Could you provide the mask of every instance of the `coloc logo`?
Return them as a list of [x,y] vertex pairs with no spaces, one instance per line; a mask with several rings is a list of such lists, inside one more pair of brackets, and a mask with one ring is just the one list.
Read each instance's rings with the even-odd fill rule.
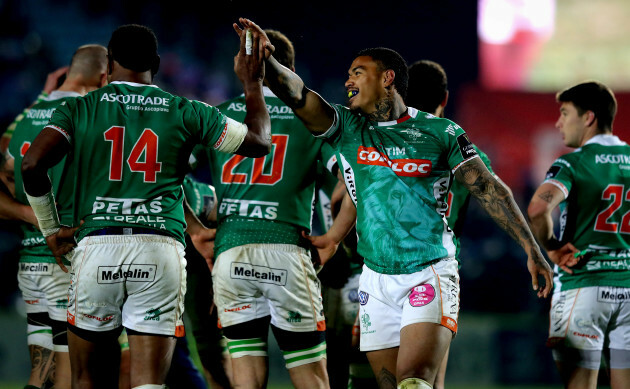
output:
[[357,163],[367,165],[386,166],[391,168],[396,175],[408,177],[425,177],[430,175],[432,167],[432,163],[430,160],[418,159],[391,159],[382,153],[377,149],[373,147],[367,147],[361,146],[358,148]]

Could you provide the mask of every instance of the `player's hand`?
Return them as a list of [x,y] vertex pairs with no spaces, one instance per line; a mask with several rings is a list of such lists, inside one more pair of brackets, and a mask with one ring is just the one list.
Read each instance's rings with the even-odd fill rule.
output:
[[268,59],[272,55],[275,50],[275,48],[271,42],[262,28],[252,21],[248,19],[244,18],[239,18],[239,22],[243,27],[242,29],[238,24],[234,23],[233,26],[236,32],[240,37],[244,29],[248,29],[252,31],[252,34],[256,34],[258,38],[257,44],[252,41],[252,50],[258,50],[260,58]]
[[311,245],[315,250],[311,250],[312,252],[313,264],[316,269],[325,265],[336,252],[340,243],[330,239],[329,235],[313,236],[307,235],[305,231],[302,231],[302,236],[310,241]]
[[46,82],[44,86],[43,91],[48,94],[57,89],[59,80],[62,76],[66,74],[70,66],[64,66],[48,74]]
[[[260,50],[259,47],[261,36],[264,36],[263,41],[267,36],[259,28],[255,30],[250,28],[240,28],[235,22],[234,29],[239,33],[240,39],[240,48],[238,53],[234,59],[234,70],[240,80],[245,87],[251,83],[262,83],[264,76],[264,50]],[[251,54],[247,54],[246,46],[248,30],[251,32]],[[240,19],[241,23],[247,19]]]
[[72,251],[76,245],[74,238],[74,234],[79,227],[73,227],[61,226],[60,230],[56,233],[45,238],[49,248],[52,252],[57,263],[63,271],[67,273],[68,271],[62,260],[63,256]]
[[558,249],[554,250],[548,250],[547,252],[549,257],[553,263],[558,265],[561,269],[570,274],[573,274],[573,271],[569,268],[576,265],[582,257],[574,255],[580,252],[569,242],[563,246]]
[[[537,245],[532,247],[528,255],[527,267],[532,277],[532,284],[533,290],[537,291],[538,298],[539,297],[547,298],[552,288],[553,283],[552,282],[553,274],[552,270],[540,251]],[[539,274],[543,277],[545,282],[544,286],[539,286],[538,278]]]
[[191,240],[195,248],[205,260],[210,271],[212,272],[213,267],[214,255],[214,250],[216,233],[216,229],[201,228],[196,230],[194,234],[190,234]]

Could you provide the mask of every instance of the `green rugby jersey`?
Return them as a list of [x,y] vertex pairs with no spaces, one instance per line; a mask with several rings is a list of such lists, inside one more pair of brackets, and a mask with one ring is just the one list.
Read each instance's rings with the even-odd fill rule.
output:
[[[453,180],[451,187],[447,195],[447,207],[445,215],[449,226],[454,231],[457,250],[456,255],[459,261],[459,255],[461,247],[460,242],[460,238],[466,211],[467,211],[471,196],[467,188],[462,184],[455,180]],[[473,145],[479,156],[490,172],[494,174],[492,170],[490,161],[487,155],[477,147]]]
[[182,182],[188,170],[188,162],[193,147],[199,143],[209,147],[220,148],[231,122],[215,108],[198,101],[192,101],[166,92],[155,86],[125,82],[115,82],[79,98],[68,101],[57,109],[48,126],[59,131],[66,136],[73,150],[76,173],[74,178],[75,194],[74,221],[86,220],[77,232],[77,241],[92,231],[110,226],[131,227],[137,226],[162,230],[184,243],[185,222],[182,204],[183,195]]
[[184,195],[186,200],[194,213],[205,226],[209,224],[208,218],[216,202],[215,194],[210,185],[196,180],[188,174],[184,179],[182,186],[184,191]]
[[[9,145],[9,153],[14,157],[15,169],[14,168],[16,200],[24,204],[29,204],[24,192],[21,168],[23,157],[33,141],[46,125],[59,105],[82,95],[75,92],[54,91],[47,97],[40,98],[31,108],[25,110],[13,128]],[[48,173],[56,199],[60,220],[63,225],[72,226],[72,204],[73,190],[72,181],[73,173],[71,167],[71,156],[64,158],[59,164],[50,169]],[[52,255],[41,232],[32,225],[25,223],[21,225],[23,233],[22,246],[20,252],[20,262],[36,262],[57,263]]]
[[[269,243],[304,244],[300,235],[300,230],[311,231],[312,212],[317,174],[317,160],[326,160],[333,155],[332,149],[321,141],[313,138],[291,109],[264,87],[265,99],[271,120],[272,152],[265,157],[255,158],[224,155],[211,150],[208,156],[212,176],[218,200],[218,227],[216,240],[215,255],[236,246],[252,243]],[[218,106],[221,112],[233,119],[240,121],[246,116],[244,96],[242,96],[226,102]]]
[[564,193],[565,199],[560,205],[560,242],[565,243],[570,242],[585,255],[573,269],[573,274],[569,274],[555,266],[558,273],[556,280],[562,290],[591,286],[607,286],[630,287],[630,147],[614,135],[597,135],[573,152],[562,156],[554,162],[548,172],[544,182],[555,185]]
[[478,156],[463,129],[453,122],[410,108],[404,117],[391,122],[371,122],[365,116],[354,113],[340,105],[334,105],[336,116],[334,125],[322,136],[331,143],[338,153],[347,188],[357,208],[358,253],[363,256],[368,267],[377,272],[387,274],[407,274],[419,271],[440,258],[455,256],[456,252],[453,233],[445,220],[446,196],[451,183],[452,173],[463,163]]

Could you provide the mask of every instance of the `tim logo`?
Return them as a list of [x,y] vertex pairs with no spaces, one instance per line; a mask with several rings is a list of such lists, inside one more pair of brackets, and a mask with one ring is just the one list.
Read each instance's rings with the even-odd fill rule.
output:
[[359,291],[358,296],[358,300],[359,298],[360,305],[366,305],[368,301],[369,297],[369,294],[365,292],[361,291]]
[[432,167],[432,163],[430,160],[418,159],[391,159],[386,155],[382,154],[379,150],[373,147],[367,147],[361,146],[358,148],[357,163],[367,165],[385,166],[391,168],[396,175],[408,177],[425,177],[430,175]]

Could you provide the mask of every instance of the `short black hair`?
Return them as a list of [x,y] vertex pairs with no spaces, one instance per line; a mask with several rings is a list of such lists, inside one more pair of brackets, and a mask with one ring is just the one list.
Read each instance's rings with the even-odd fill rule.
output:
[[291,41],[282,33],[276,30],[266,29],[268,30],[264,30],[268,37],[271,43],[275,48],[273,56],[278,62],[289,69],[293,69],[295,64],[295,52],[294,47]]
[[390,69],[393,70],[395,74],[394,85],[397,91],[404,99],[406,96],[408,84],[408,70],[406,62],[402,56],[394,50],[382,47],[375,48],[370,48],[359,51],[354,58],[362,56],[369,56],[380,65],[378,70],[383,71]]
[[409,68],[409,74],[408,91],[406,101],[407,105],[418,109],[425,112],[433,113],[444,100],[448,91],[447,75],[441,65],[435,62],[427,60],[421,60],[412,64]]
[[583,115],[586,111],[592,111],[597,119],[599,130],[612,130],[612,125],[617,109],[617,103],[612,90],[602,83],[595,81],[587,81],[566,89],[557,93],[556,98],[557,102],[571,102],[576,108],[579,115]]
[[153,75],[158,71],[159,65],[158,44],[157,39],[153,31],[149,28],[145,26],[134,24],[119,26],[112,34],[111,38],[108,45],[108,53],[110,60],[114,60],[127,69],[137,72],[144,72],[150,70]]

